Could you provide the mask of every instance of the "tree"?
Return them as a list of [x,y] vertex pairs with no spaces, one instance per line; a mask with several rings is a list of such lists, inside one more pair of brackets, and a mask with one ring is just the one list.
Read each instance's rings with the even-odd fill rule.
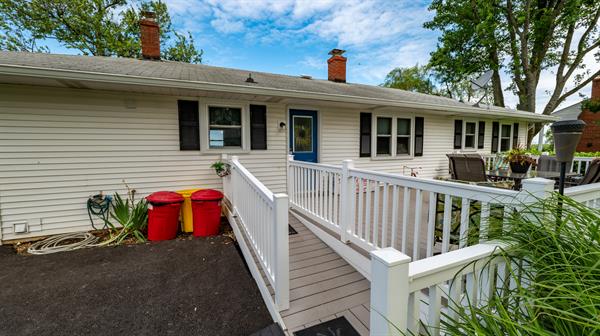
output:
[[451,86],[466,82],[479,74],[491,69],[493,73],[491,81],[493,96],[493,104],[504,107],[504,98],[500,76],[500,71],[502,59],[499,51],[502,38],[499,33],[499,10],[492,5],[493,1],[468,1],[454,0],[448,1],[434,0],[428,9],[437,12],[433,20],[424,24],[427,29],[440,30],[442,34],[437,49],[432,53],[429,65],[438,75],[441,82]]
[[417,63],[415,66],[403,68],[397,67],[389,72],[381,86],[428,94],[443,96],[466,102],[470,101],[478,95],[471,87],[469,80],[471,76],[467,78],[455,81],[450,81],[444,76],[438,73],[428,66],[419,66]]
[[[27,1],[18,0],[0,0],[0,19],[4,20],[4,25],[0,25],[0,33],[16,41],[6,45],[0,44],[0,49],[38,51],[34,48],[25,48],[29,43],[50,38],[55,39],[66,47],[78,50],[84,55],[130,57],[141,58],[141,53],[139,21],[141,11],[153,11],[156,15],[156,19],[161,29],[161,57],[168,60],[200,63],[203,51],[195,48],[191,34],[184,35],[173,30],[166,3],[159,0],[136,2],[132,0],[34,0]],[[20,36],[16,32],[26,32]]]
[[[511,79],[509,87],[518,97],[517,109],[535,112],[536,104],[536,92],[539,84],[540,76],[543,71],[552,71],[555,75],[554,89],[550,91],[550,99],[542,110],[542,114],[551,114],[559,104],[582,88],[600,74],[600,69],[588,69],[583,62],[584,57],[592,53],[600,62],[600,29],[598,25],[600,14],[600,2],[593,0],[564,0],[542,1],[523,0],[451,1],[435,0],[429,8],[437,12],[433,20],[425,24],[427,28],[440,30],[442,34],[438,48],[432,55],[433,67],[457,72],[451,75],[461,77],[482,69],[498,69],[509,74]],[[542,128],[540,123],[529,132],[529,144],[533,136]],[[502,87],[499,75],[494,84],[494,93]],[[473,15],[468,15],[469,7]],[[573,85],[567,89],[567,84]]]
[[436,90],[433,80],[432,75],[427,67],[416,65],[412,67],[402,68],[398,67],[390,71],[381,85],[385,87],[400,89],[413,92],[417,92],[429,94],[434,94]]

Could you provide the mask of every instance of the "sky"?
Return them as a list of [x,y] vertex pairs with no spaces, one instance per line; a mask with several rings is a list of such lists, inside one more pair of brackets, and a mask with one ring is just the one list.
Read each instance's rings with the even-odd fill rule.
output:
[[[175,30],[192,32],[197,47],[204,50],[203,64],[291,75],[308,75],[318,78],[327,78],[327,54],[332,48],[346,49],[347,65],[347,78],[349,82],[377,85],[383,82],[386,74],[395,67],[405,67],[427,63],[431,52],[436,48],[438,33],[424,28],[423,24],[435,15],[427,9],[429,1],[409,0],[166,0]],[[554,85],[553,74],[548,71],[541,76],[537,94],[539,111],[543,108]],[[507,106],[515,108],[517,101],[516,97],[510,92],[505,92]],[[576,93],[560,106],[566,107],[582,99]],[[584,61],[589,68],[598,70],[599,66],[591,56]],[[579,92],[589,96],[591,84]],[[503,82],[508,86],[509,78],[505,75]]]

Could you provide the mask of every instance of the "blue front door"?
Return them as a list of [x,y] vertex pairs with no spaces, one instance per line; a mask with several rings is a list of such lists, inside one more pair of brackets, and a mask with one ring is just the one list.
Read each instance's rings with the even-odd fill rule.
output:
[[290,151],[294,156],[295,160],[311,162],[318,162],[318,138],[317,111],[305,110],[290,109],[290,115],[289,128],[290,132],[289,137],[290,145]]

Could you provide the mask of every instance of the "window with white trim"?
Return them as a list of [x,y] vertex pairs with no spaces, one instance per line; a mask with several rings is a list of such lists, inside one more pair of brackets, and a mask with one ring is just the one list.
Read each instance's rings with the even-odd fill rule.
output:
[[396,145],[396,155],[410,155],[411,141],[411,119],[405,118],[397,118]]
[[510,150],[512,147],[512,125],[510,124],[501,124],[500,137],[500,151],[502,152]]
[[392,140],[392,118],[388,117],[377,117],[377,128],[376,147],[378,156],[390,156],[392,152],[391,150]]
[[473,122],[467,121],[466,120],[464,128],[465,132],[464,137],[464,142],[463,149],[475,149],[477,146],[477,122]]
[[209,128],[208,132],[209,142],[209,148],[213,149],[230,148],[242,148],[242,109],[237,107],[209,106],[208,108],[209,120]]
[[400,117],[384,115],[373,117],[373,126],[374,133],[372,146],[376,151],[372,153],[372,157],[378,157],[383,158],[387,157],[391,158],[412,156],[414,140],[413,118]]

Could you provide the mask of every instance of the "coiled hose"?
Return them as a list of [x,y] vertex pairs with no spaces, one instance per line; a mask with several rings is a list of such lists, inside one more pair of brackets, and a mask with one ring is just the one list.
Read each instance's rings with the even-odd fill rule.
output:
[[[110,244],[111,240],[98,244],[99,238],[88,232],[81,233],[75,233],[63,234],[50,237],[32,244],[28,249],[27,252],[34,255],[41,255],[69,251],[85,248]],[[95,230],[98,230],[93,219],[93,215],[99,218],[104,222],[102,229],[108,229],[110,226],[108,221],[112,199],[110,195],[105,196],[100,194],[92,196],[88,199],[87,204],[88,215],[92,226]],[[72,240],[77,240],[76,242],[65,244],[61,243]]]
[[[83,232],[81,233],[63,234],[50,237],[32,244],[28,249],[27,252],[31,254],[38,255],[49,254],[59,252],[70,251],[89,247],[96,246],[99,238],[87,232]],[[80,240],[73,243],[62,245],[62,242],[75,239]]]

